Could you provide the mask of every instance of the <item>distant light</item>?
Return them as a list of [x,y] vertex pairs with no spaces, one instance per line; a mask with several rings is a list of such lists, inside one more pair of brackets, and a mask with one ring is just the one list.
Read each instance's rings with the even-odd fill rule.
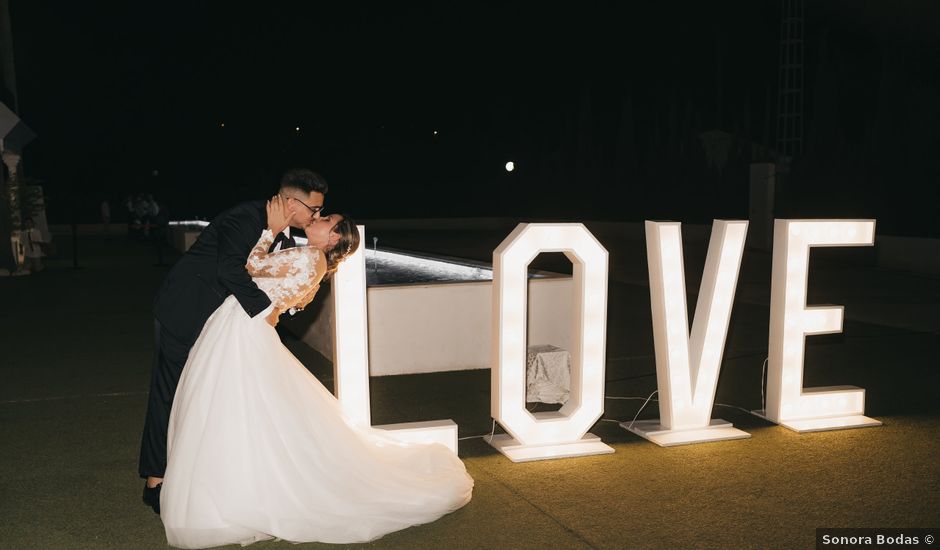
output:
[[224,128],[225,127],[225,123],[223,122],[221,122],[220,125],[220,127]]
[[438,135],[438,131],[436,129],[434,132],[433,130],[433,135]]
[[507,172],[511,172],[514,170],[515,166],[513,161],[510,161],[505,164],[505,169]]
[[298,126],[299,127],[295,127],[295,131],[299,132],[300,131],[300,127]]

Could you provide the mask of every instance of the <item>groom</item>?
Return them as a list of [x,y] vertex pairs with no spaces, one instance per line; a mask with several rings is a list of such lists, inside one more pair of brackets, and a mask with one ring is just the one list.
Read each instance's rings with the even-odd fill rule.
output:
[[[258,289],[246,269],[247,258],[267,224],[264,200],[240,204],[220,214],[202,232],[197,240],[172,268],[157,294],[154,305],[155,327],[155,349],[148,405],[140,452],[139,475],[147,480],[143,495],[143,501],[159,514],[159,494],[167,462],[167,435],[169,418],[176,387],[190,351],[207,319],[229,295],[234,295],[248,316],[253,317],[266,311],[271,303],[265,293]],[[279,195],[286,198],[287,213],[292,214],[291,227],[302,228],[319,216],[328,187],[323,177],[309,169],[289,170],[280,181]],[[294,245],[287,229],[277,236],[273,249],[287,248]],[[278,312],[273,311],[265,318],[273,327],[278,321]]]

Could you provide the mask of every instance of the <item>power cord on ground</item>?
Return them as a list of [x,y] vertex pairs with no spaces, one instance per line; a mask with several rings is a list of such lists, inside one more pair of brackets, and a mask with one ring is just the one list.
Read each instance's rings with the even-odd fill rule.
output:
[[[605,399],[620,400],[643,400],[644,402],[639,409],[629,424],[628,429],[632,428],[635,422],[648,403],[652,401],[659,402],[651,398],[659,392],[655,389],[648,397],[644,398],[640,396],[605,396]],[[766,369],[770,357],[764,359],[762,366],[761,382],[760,386],[761,398],[761,408],[765,409],[765,387]],[[731,408],[751,414],[750,410],[740,406],[720,403],[715,403],[713,406]],[[459,441],[480,438],[486,438],[488,435],[469,436],[457,439]],[[491,431],[488,436],[491,440],[495,432],[496,419],[493,419]],[[605,422],[609,422],[624,423],[619,420],[602,418],[601,421]]]
[[769,359],[767,356],[764,361],[762,366],[761,383],[760,387],[761,395],[761,409],[766,415],[765,394],[765,374]]

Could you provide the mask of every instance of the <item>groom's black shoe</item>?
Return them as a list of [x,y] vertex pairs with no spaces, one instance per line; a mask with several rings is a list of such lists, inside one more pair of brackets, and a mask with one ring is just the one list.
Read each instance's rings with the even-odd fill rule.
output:
[[144,503],[152,508],[156,514],[160,515],[160,494],[162,486],[162,483],[158,484],[153,488],[147,487],[146,482],[145,483],[142,498]]

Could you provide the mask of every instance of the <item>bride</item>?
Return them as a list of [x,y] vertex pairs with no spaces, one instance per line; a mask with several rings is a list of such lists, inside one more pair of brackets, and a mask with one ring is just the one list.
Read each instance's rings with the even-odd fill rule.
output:
[[[167,468],[159,506],[169,544],[184,548],[199,548],[277,538],[295,542],[353,543],[370,541],[407,526],[431,522],[469,502],[474,484],[460,459],[442,444],[402,444],[379,430],[347,423],[337,400],[281,343],[274,328],[265,321],[269,311],[251,318],[231,295],[208,319],[189,356],[178,386],[170,418]],[[359,246],[359,233],[352,219],[337,214],[315,219],[305,229],[309,245],[267,254],[275,236],[290,222],[279,197],[268,202],[268,225],[248,259],[247,268],[257,286],[272,299],[272,308],[282,311],[308,302],[320,281]]]

